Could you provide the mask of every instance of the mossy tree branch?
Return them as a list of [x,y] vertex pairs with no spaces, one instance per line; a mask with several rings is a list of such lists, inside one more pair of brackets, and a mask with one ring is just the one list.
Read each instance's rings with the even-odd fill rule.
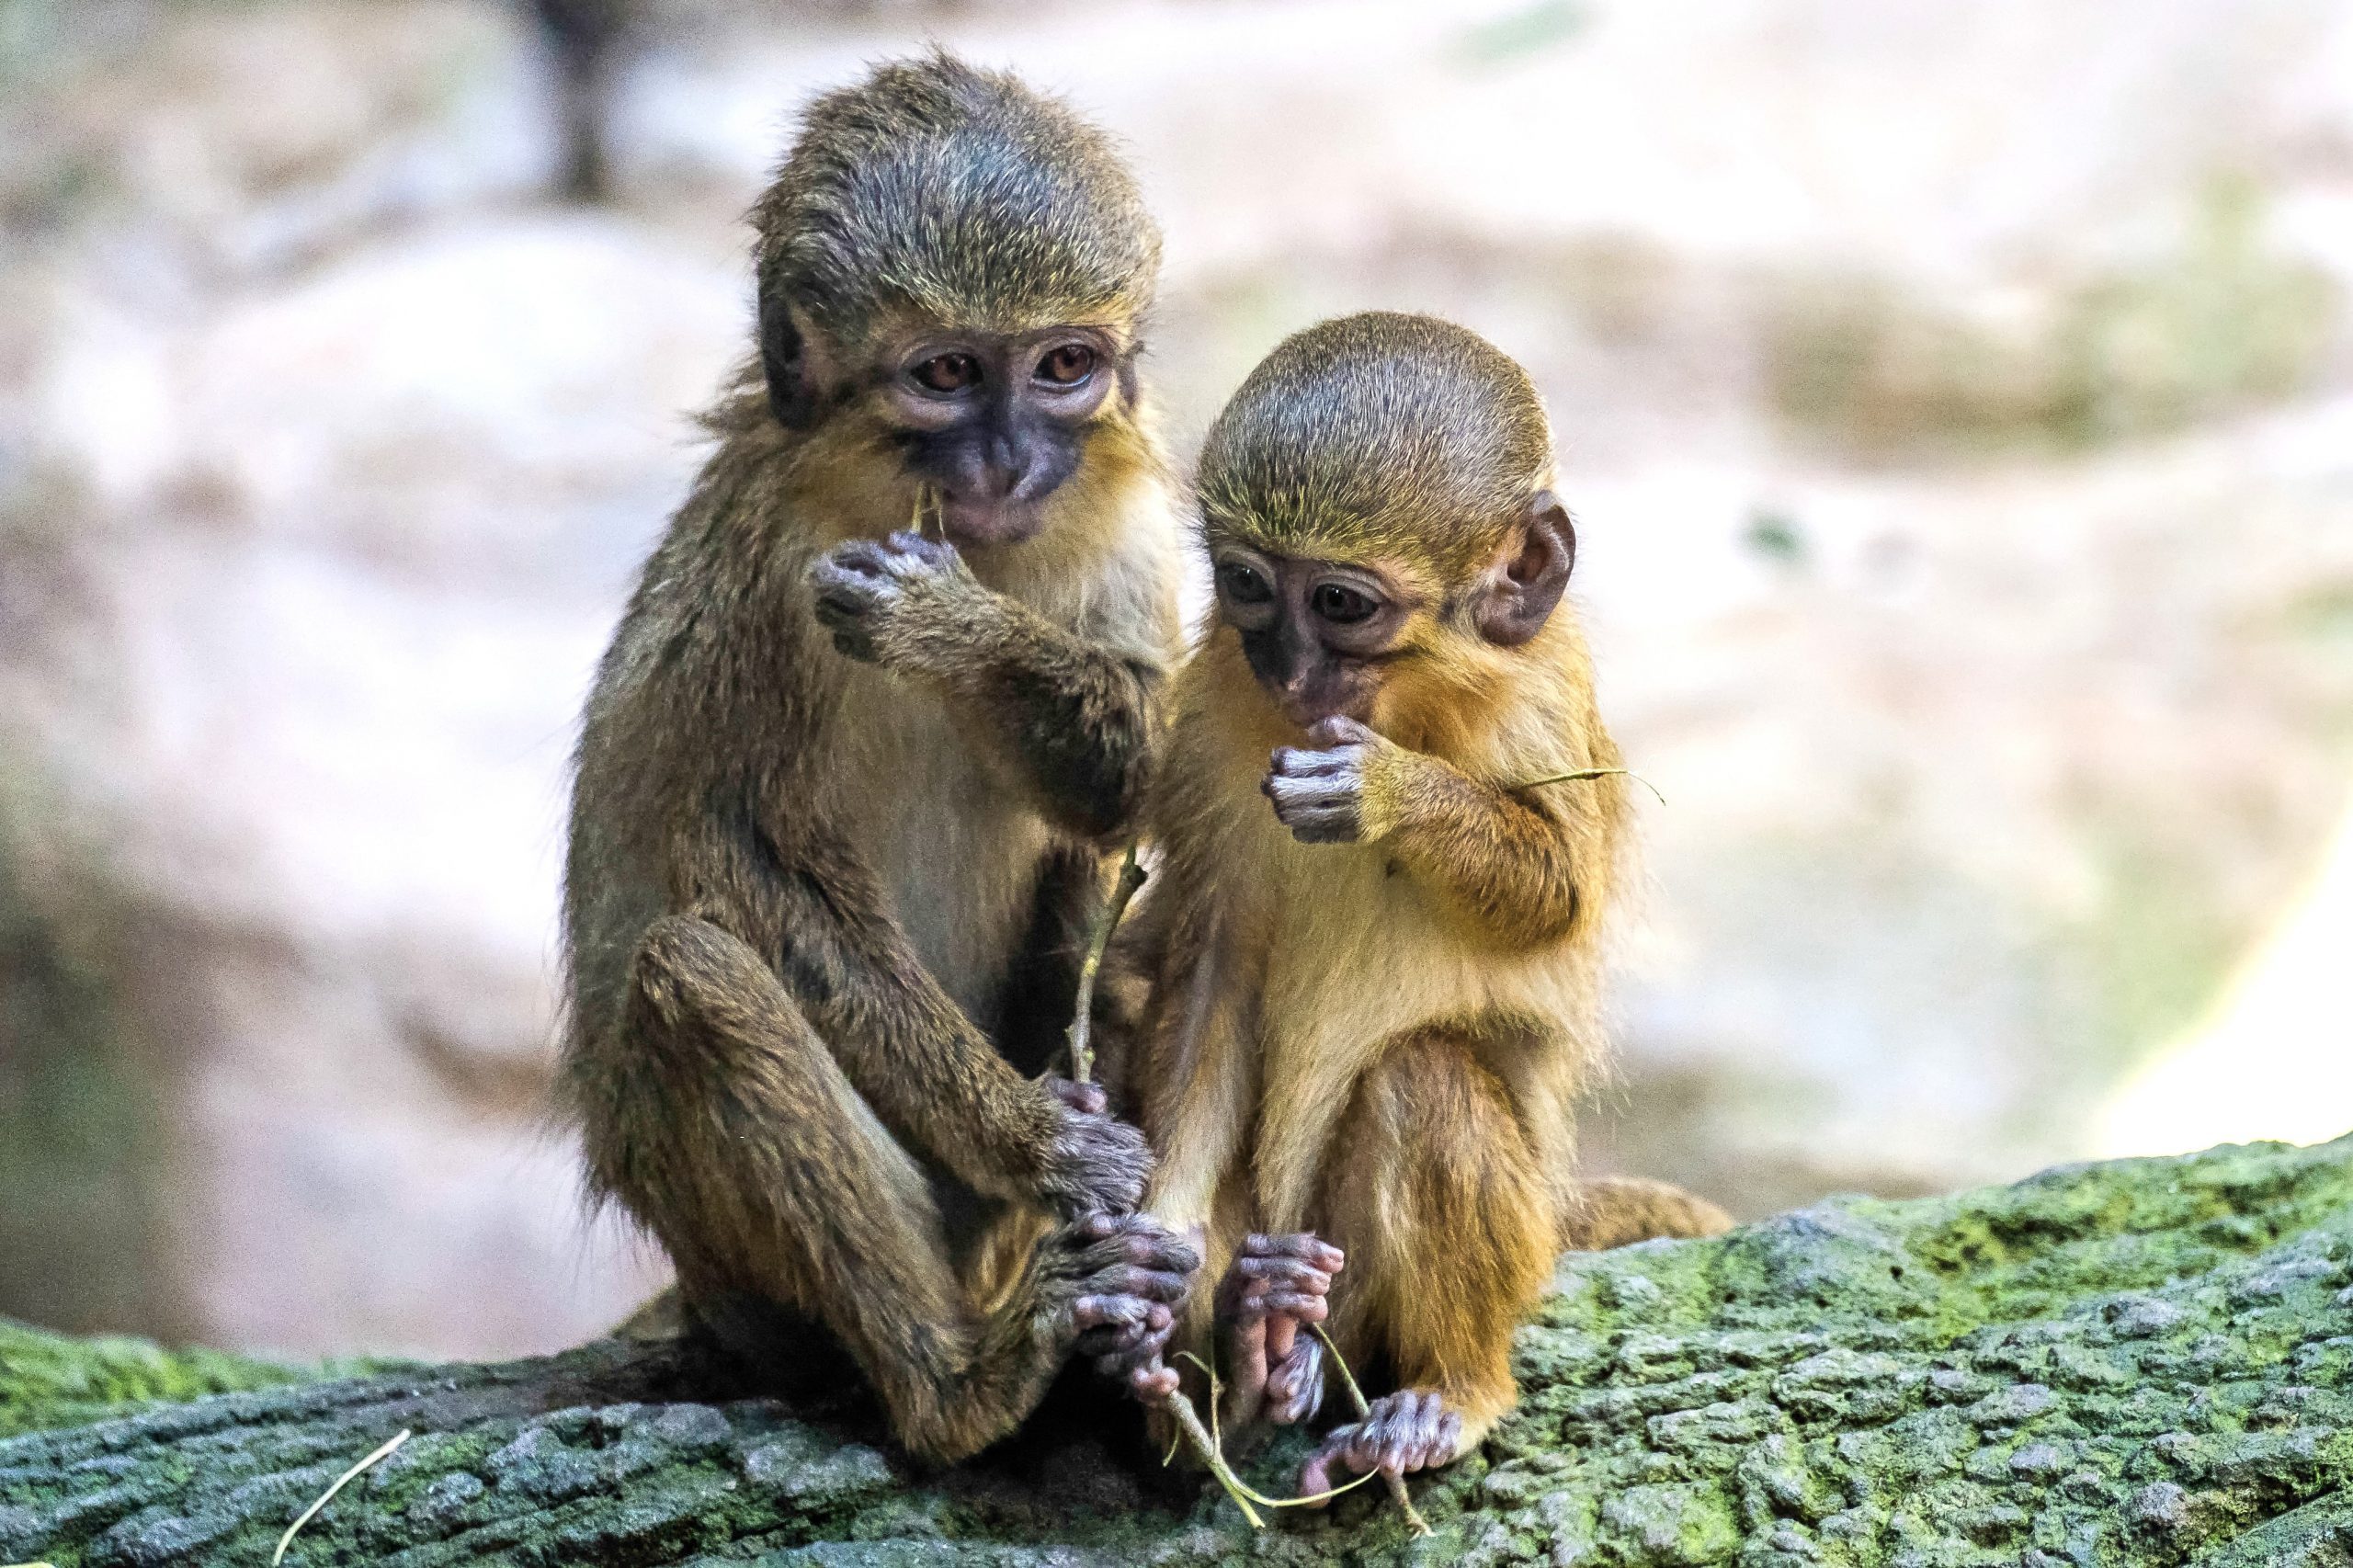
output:
[[[1571,1260],[1516,1351],[1524,1400],[1483,1451],[1415,1488],[1436,1535],[1420,1540],[1373,1488],[1253,1534],[1215,1488],[1171,1500],[1149,1458],[1120,1459],[1074,1401],[1055,1404],[1011,1448],[949,1473],[922,1473],[889,1450],[873,1416],[846,1392],[828,1403],[734,1400],[720,1374],[685,1351],[601,1343],[550,1359],[285,1382],[287,1369],[0,1332],[0,1423],[42,1427],[0,1443],[0,1562],[261,1565],[290,1521],[357,1460],[404,1426],[417,1436],[341,1493],[295,1540],[289,1563],[452,1564],[1188,1563],[1197,1562],[1674,1564],[2342,1564],[2353,1548],[2353,1140],[2306,1151],[2267,1146],[2058,1170],[2013,1187],[1912,1203],[1835,1200],[1703,1243],[1654,1244]],[[1275,1492],[1300,1455],[1295,1441],[1255,1460],[1259,1485]],[[268,1386],[98,1413],[107,1398],[176,1397],[244,1381]]]

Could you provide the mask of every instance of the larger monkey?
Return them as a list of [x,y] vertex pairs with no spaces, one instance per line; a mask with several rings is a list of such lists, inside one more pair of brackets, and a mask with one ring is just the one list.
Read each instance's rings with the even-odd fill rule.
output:
[[1334,1466],[1399,1472],[1451,1460],[1515,1402],[1508,1341],[1564,1248],[1722,1228],[1715,1208],[1657,1183],[1579,1183],[1571,1171],[1572,1108],[1596,1048],[1600,937],[1619,880],[1628,804],[1619,775],[1546,781],[1620,763],[1596,708],[1586,646],[1563,596],[1574,553],[1573,525],[1553,490],[1551,429],[1520,367],[1470,332],[1427,318],[1376,312],[1329,323],[1290,337],[1254,371],[1211,428],[1197,480],[1202,528],[1215,576],[1218,617],[1173,692],[1176,720],[1148,817],[1165,856],[1129,937],[1154,985],[1121,1089],[1138,1103],[1160,1159],[1148,1206],[1166,1224],[1199,1230],[1218,1290],[1195,1301],[1182,1332],[1198,1353],[1222,1325],[1233,1422],[1305,1419],[1322,1397],[1321,1346],[1297,1328],[1324,1316],[1350,1361],[1397,1386],[1310,1460],[1302,1486],[1321,1492]]
[[[736,1350],[770,1366],[805,1358],[813,1322],[849,1352],[915,1454],[951,1460],[1002,1436],[1029,1410],[1083,1332],[1097,1345],[1166,1320],[1192,1256],[1132,1210],[1150,1165],[1140,1134],[1099,1114],[1099,1094],[1034,1078],[1071,1007],[1070,929],[1100,889],[1099,848],[1134,812],[1175,622],[1176,541],[1161,455],[1138,398],[1137,358],[1160,245],[1132,181],[1099,131],[1014,80],[939,58],[889,65],[812,107],[796,146],[756,210],[758,358],[707,419],[720,444],[648,564],[597,676],[579,746],[564,900],[571,1000],[564,1079],[596,1194],[620,1202],[667,1248],[689,1310]],[[1062,1221],[998,1278],[989,1236],[1045,1211]],[[936,500],[943,540],[900,533],[923,497]]]

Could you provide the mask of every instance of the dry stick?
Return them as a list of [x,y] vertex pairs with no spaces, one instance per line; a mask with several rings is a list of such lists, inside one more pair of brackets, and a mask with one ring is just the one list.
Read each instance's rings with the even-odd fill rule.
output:
[[1510,787],[1515,790],[1525,790],[1555,783],[1590,779],[1610,776],[1623,776],[1632,778],[1653,793],[1663,805],[1666,803],[1665,796],[1650,781],[1630,769],[1620,767],[1574,770],[1529,780]]
[[345,1472],[290,1526],[281,1538],[271,1559],[272,1568],[281,1563],[297,1533],[331,1501],[345,1485],[373,1465],[387,1458],[412,1437],[411,1429],[404,1429]]
[[[1176,1418],[1183,1434],[1190,1441],[1199,1458],[1219,1482],[1253,1528],[1264,1528],[1264,1520],[1251,1505],[1252,1491],[1240,1480],[1224,1458],[1219,1440],[1203,1427],[1199,1413],[1181,1392],[1173,1392],[1164,1402]],[[1212,1373],[1211,1404],[1213,1413],[1218,1396]]]
[[944,539],[944,506],[936,490],[928,483],[918,484],[911,519],[911,528],[923,538],[935,540]]
[[1148,875],[1139,864],[1139,846],[1131,841],[1122,858],[1116,884],[1107,903],[1096,915],[1079,977],[1074,1018],[1067,1034],[1073,1079],[1081,1085],[1091,1082],[1095,1057],[1091,1043],[1091,1016],[1097,974],[1113,931]]
[[[1370,1404],[1343,1357],[1320,1324],[1309,1324],[1308,1328],[1324,1346],[1340,1374],[1359,1420],[1366,1419],[1370,1415]],[[1402,1475],[1381,1471],[1391,1494],[1400,1506],[1415,1534],[1426,1536],[1435,1533],[1412,1502]]]

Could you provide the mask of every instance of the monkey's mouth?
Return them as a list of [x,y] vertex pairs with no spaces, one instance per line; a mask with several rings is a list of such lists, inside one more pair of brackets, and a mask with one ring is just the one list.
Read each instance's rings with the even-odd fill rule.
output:
[[1023,542],[1037,534],[1043,523],[1042,510],[1036,501],[1008,498],[969,499],[949,494],[940,503],[940,526],[949,538],[961,545],[1006,545]]
[[1370,683],[1345,680],[1316,684],[1304,690],[1269,686],[1267,693],[1285,720],[1303,732],[1328,718],[1346,718],[1363,723],[1370,723],[1376,692]]

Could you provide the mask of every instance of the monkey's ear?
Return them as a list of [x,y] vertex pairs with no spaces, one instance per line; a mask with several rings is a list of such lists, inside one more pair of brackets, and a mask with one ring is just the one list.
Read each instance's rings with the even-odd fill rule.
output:
[[813,422],[818,397],[805,336],[790,306],[781,297],[763,301],[758,314],[758,340],[769,405],[778,422],[789,429],[806,429]]
[[1479,630],[1489,642],[1503,646],[1518,646],[1533,638],[1543,627],[1564,592],[1574,566],[1575,549],[1574,526],[1564,506],[1552,491],[1542,489],[1532,497],[1506,555],[1492,569],[1474,612]]

